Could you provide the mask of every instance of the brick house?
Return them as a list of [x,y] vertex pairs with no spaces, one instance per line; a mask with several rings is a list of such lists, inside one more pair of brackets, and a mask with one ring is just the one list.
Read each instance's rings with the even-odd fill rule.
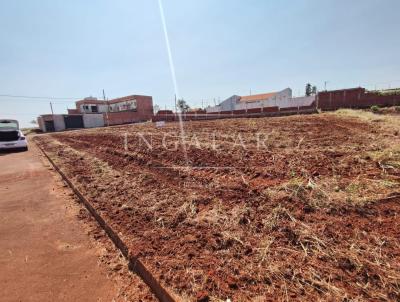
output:
[[76,102],[76,108],[72,112],[83,114],[94,114],[103,113],[105,125],[116,125],[150,120],[153,116],[153,102],[151,96],[137,95],[131,95],[123,97],[105,101],[90,97],[80,100]]

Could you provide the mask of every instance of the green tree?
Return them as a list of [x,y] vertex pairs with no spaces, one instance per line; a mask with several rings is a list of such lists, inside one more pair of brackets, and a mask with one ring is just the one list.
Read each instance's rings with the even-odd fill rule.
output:
[[306,86],[305,90],[305,94],[306,96],[310,96],[312,93],[312,87],[310,83],[307,83]]
[[190,107],[186,102],[184,99],[179,99],[177,102],[177,107],[182,113],[187,112],[190,108]]
[[316,95],[317,93],[317,88],[314,84],[314,86],[312,86],[312,90],[311,93],[312,95]]

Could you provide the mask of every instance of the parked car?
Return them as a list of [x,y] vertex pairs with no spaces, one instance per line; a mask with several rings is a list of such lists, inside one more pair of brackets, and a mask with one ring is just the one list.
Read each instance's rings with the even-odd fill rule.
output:
[[0,119],[0,150],[7,149],[17,149],[28,150],[28,144],[25,136],[19,128],[19,124],[17,120]]

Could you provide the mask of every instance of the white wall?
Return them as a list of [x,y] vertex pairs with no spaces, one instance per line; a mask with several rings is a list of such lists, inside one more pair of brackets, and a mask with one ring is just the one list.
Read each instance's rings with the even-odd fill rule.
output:
[[37,118],[37,122],[38,124],[40,129],[44,132],[46,132],[46,130],[45,123],[42,116],[40,116]]
[[240,96],[234,95],[233,95],[219,104],[218,107],[220,107],[220,111],[229,111],[234,110],[236,104],[240,98]]
[[[92,113],[91,106],[97,106],[99,114],[100,113],[107,112],[108,110],[108,105],[96,104],[81,104],[79,110],[80,108],[80,112],[85,113]],[[84,109],[84,106],[88,106],[88,109]]]
[[[275,107],[284,108],[293,107],[310,106],[315,100],[315,96],[308,96],[292,98],[292,89],[288,88],[279,92],[275,95],[267,99],[254,102],[240,102],[233,104],[234,106],[233,110],[243,110],[256,108],[269,107]],[[230,109],[225,109],[220,105],[206,108],[207,113],[223,111],[227,111]],[[235,96],[232,96],[220,104],[229,104],[233,101]]]
[[301,97],[291,98],[287,100],[282,101],[279,105],[280,108],[296,107],[305,106],[310,106],[315,100],[315,96],[303,96],[305,97]]
[[83,120],[84,126],[85,128],[104,127],[104,121],[103,114],[84,114],[83,116]]
[[220,106],[214,106],[212,107],[207,107],[206,110],[207,113],[218,112],[222,111]]
[[64,116],[62,115],[53,115],[53,118],[55,131],[62,131],[66,129],[64,118]]

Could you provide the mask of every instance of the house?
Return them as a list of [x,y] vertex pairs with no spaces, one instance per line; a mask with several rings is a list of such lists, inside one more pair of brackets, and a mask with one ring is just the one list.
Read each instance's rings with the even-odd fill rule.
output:
[[281,91],[265,93],[252,95],[242,96],[234,95],[225,100],[218,105],[213,107],[206,108],[207,113],[220,112],[232,111],[237,110],[245,110],[258,108],[269,107],[279,107],[279,103],[286,102],[292,98],[292,91],[289,87]]
[[89,97],[75,102],[76,109],[68,109],[68,114],[48,114],[39,116],[38,121],[39,127],[45,132],[60,131],[70,129],[89,128],[138,122],[150,120],[153,116],[153,102],[151,96],[137,95],[132,95],[110,100],[99,100],[93,97]]
[[151,96],[137,95],[132,95],[105,101],[90,97],[80,100],[76,102],[76,108],[74,112],[77,112],[83,114],[94,114],[99,113],[103,114],[104,120],[106,125],[115,125],[122,124],[145,121],[151,119],[153,115],[153,102]]

